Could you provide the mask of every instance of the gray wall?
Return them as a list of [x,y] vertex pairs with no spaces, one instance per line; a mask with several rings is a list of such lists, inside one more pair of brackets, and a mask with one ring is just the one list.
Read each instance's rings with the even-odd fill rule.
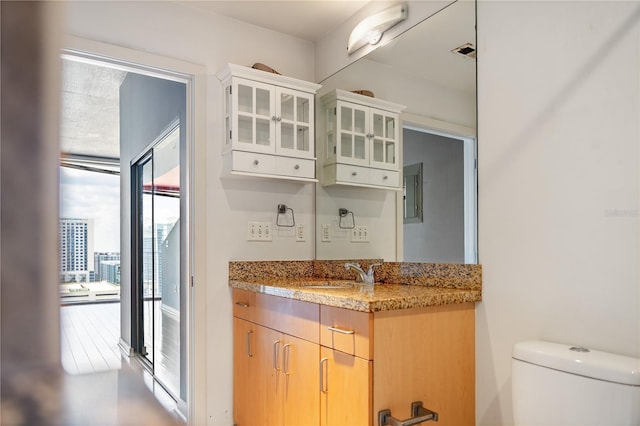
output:
[[463,141],[412,130],[403,129],[403,156],[404,166],[423,162],[423,222],[403,224],[403,261],[421,262],[464,263],[464,174]]
[[[131,313],[131,308],[133,290],[132,286],[131,251],[132,234],[131,223],[132,212],[131,195],[131,173],[130,166],[131,160],[149,147],[158,137],[176,118],[180,118],[180,143],[181,183],[186,181],[185,153],[186,145],[186,84],[155,78],[133,73],[129,73],[120,87],[120,118],[121,188],[121,337],[128,345],[133,346],[132,337],[133,333]],[[186,307],[185,289],[182,285],[180,289],[181,333],[181,359],[186,360],[186,322],[184,318]],[[186,398],[185,378],[186,374],[186,364],[181,362],[181,398]],[[180,234],[186,236],[186,220],[180,220]],[[185,260],[181,258],[180,271],[187,271],[187,265]],[[186,217],[185,203],[181,203],[180,216]],[[185,197],[184,185],[181,189],[181,199]]]

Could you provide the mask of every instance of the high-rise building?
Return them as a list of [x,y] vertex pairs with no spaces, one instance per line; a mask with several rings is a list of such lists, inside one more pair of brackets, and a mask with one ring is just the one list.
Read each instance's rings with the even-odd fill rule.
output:
[[144,228],[143,243],[143,263],[144,267],[143,274],[143,280],[145,284],[144,288],[147,296],[151,296],[151,287],[155,288],[155,292],[154,296],[160,296],[162,292],[163,278],[162,274],[163,260],[163,254],[164,250],[162,248],[169,233],[175,224],[175,222],[163,223],[155,224],[155,232],[151,233],[151,227]]
[[105,260],[100,263],[99,273],[102,281],[106,281],[115,284],[120,284],[120,260]]
[[60,218],[59,227],[60,278],[61,282],[89,282],[91,277],[91,273],[94,269],[93,246],[93,219]]
[[99,281],[106,280],[108,281],[106,277],[103,277],[101,270],[101,266],[102,262],[109,261],[120,261],[120,253],[116,252],[96,252],[94,255],[95,279],[95,281]]

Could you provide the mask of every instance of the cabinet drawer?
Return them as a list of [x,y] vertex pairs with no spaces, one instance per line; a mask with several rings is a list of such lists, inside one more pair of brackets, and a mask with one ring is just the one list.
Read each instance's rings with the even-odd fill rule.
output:
[[235,317],[241,318],[272,329],[319,344],[319,305],[313,303],[289,299],[281,297],[262,294],[244,290],[233,289],[233,313]]
[[256,303],[256,293],[243,290],[234,289],[232,294],[233,310],[233,316],[239,318],[244,319],[248,321],[255,322],[257,316],[256,312],[257,308]]
[[300,177],[313,179],[315,175],[315,160],[289,157],[276,157],[276,168],[275,173],[279,175]]
[[373,354],[372,347],[373,339],[370,337],[372,328],[372,316],[368,313],[322,305],[320,307],[320,317],[321,321],[320,332],[320,341],[321,345],[349,354],[365,359],[373,359]]
[[260,154],[241,151],[232,151],[232,164],[233,162],[232,170],[237,171],[266,174],[274,174],[276,170],[276,156],[265,154]]
[[355,183],[364,184],[369,184],[370,174],[370,170],[365,167],[353,166],[349,165],[338,164],[336,167],[336,181]]
[[395,187],[399,187],[399,172],[395,171],[376,169],[370,169],[370,183],[373,185]]

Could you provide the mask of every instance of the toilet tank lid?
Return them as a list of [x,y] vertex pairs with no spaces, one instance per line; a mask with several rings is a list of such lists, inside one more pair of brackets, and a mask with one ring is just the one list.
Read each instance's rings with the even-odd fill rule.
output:
[[640,386],[640,359],[604,352],[593,350],[586,352],[571,350],[571,345],[561,344],[542,341],[527,341],[514,344],[512,355],[513,359],[522,361],[545,367],[583,376],[627,385]]

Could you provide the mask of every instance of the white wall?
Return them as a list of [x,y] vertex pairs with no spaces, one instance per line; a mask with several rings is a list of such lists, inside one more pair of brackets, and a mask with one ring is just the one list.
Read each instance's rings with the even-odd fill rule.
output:
[[362,58],[322,82],[323,86],[318,93],[324,94],[335,88],[346,90],[368,89],[374,92],[375,97],[403,105],[407,108],[403,112],[472,128],[476,126],[475,95],[470,96],[461,91],[443,87],[412,75],[406,75],[394,70],[390,70],[387,66],[366,58]]
[[510,354],[513,343],[533,338],[569,343],[632,356],[640,357],[639,237],[639,111],[640,42],[638,2],[508,2],[479,1],[478,12],[479,255],[483,268],[483,301],[477,308],[477,422],[482,425],[511,424]]
[[[197,336],[198,343],[206,341],[206,352],[195,355],[207,364],[196,366],[195,381],[207,380],[202,391],[198,391],[195,424],[232,425],[232,315],[229,290],[227,286],[229,260],[313,259],[315,240],[311,231],[306,242],[295,242],[295,236],[274,233],[274,243],[249,243],[245,241],[247,221],[275,221],[276,205],[283,202],[294,209],[297,222],[308,224],[306,229],[314,229],[314,186],[278,181],[220,179],[222,139],[222,89],[215,75],[227,62],[250,66],[256,62],[268,63],[284,75],[314,81],[314,51],[311,43],[230,19],[209,14],[172,2],[156,2],[70,2],[67,6],[66,33],[77,36],[204,65],[206,72],[206,147],[196,147],[196,152],[206,152],[206,170],[195,169],[196,180],[196,206],[205,206],[206,229],[196,229],[195,239],[200,239],[198,257],[205,253],[206,276],[196,276],[196,285],[206,285],[206,300],[197,300],[203,309],[195,314],[206,316],[206,334]],[[202,158],[196,158],[196,165],[203,165]]]

